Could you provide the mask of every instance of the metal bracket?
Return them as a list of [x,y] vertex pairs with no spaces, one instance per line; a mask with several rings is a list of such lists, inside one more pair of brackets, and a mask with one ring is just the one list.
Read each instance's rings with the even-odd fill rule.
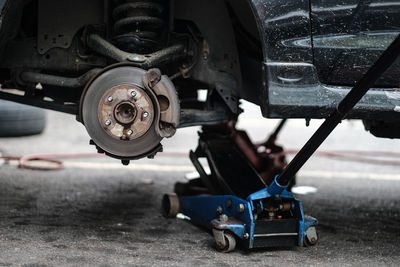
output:
[[168,138],[174,135],[179,124],[180,114],[180,105],[179,100],[176,89],[171,81],[168,76],[162,75],[160,69],[150,69],[142,78],[143,83],[147,90],[151,90],[155,93],[160,109],[160,118],[157,129],[159,135],[164,138],[164,137]]
[[71,45],[73,38],[82,25],[99,24],[103,23],[103,0],[87,0],[83,1],[77,0],[62,1],[44,0],[38,0],[38,30],[37,49],[39,54],[44,54],[53,47],[67,48]]
[[226,104],[228,106],[232,113],[237,114],[238,112],[238,98],[234,93],[234,91],[225,84],[221,82],[216,82],[216,90]]

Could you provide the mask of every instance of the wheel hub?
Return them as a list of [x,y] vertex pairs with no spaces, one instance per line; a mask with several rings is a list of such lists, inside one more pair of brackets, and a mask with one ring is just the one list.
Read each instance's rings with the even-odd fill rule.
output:
[[150,128],[154,120],[155,109],[152,101],[149,95],[142,89],[134,85],[122,85],[109,89],[103,96],[99,104],[98,115],[99,113],[99,120],[104,126],[104,130],[112,137],[116,139],[129,140],[134,140],[144,135]]
[[117,121],[122,124],[126,125],[131,124],[134,120],[136,116],[137,112],[136,106],[132,103],[128,101],[127,102],[123,102],[119,104],[116,107],[114,111],[114,115]]

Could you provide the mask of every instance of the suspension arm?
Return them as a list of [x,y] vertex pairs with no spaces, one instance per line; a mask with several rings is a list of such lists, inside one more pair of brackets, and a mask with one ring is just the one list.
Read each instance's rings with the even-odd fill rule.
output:
[[167,62],[172,62],[185,57],[186,55],[186,50],[184,44],[176,44],[153,53],[144,55],[135,53],[131,53],[121,50],[97,34],[90,34],[87,38],[87,45],[92,49],[98,53],[109,58],[113,59],[118,62],[124,62],[128,61],[131,62],[137,66],[146,69],[152,68]]
[[35,83],[39,83],[48,85],[64,87],[71,88],[77,88],[85,86],[89,80],[101,71],[101,69],[93,69],[78,77],[66,77],[46,74],[33,72],[24,72],[20,74],[20,79],[25,82]]

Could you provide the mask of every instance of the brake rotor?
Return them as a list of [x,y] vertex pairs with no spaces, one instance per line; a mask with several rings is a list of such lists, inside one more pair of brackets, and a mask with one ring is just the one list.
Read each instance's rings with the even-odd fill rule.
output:
[[134,159],[154,155],[161,147],[160,142],[162,139],[157,128],[160,118],[160,109],[156,94],[149,88],[145,88],[142,81],[146,71],[135,67],[127,66],[117,66],[117,67],[106,70],[93,80],[85,90],[84,97],[81,105],[81,118],[90,136],[100,151],[102,151],[111,156],[122,159]]

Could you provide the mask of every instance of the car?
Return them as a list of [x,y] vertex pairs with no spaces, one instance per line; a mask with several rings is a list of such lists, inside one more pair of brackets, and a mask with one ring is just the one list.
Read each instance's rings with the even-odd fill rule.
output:
[[[1,12],[0,45],[0,98],[76,115],[77,120],[84,124],[96,149],[127,164],[130,160],[151,157],[162,150],[161,139],[172,137],[181,127],[222,125],[235,120],[241,112],[239,101],[243,99],[259,105],[265,118],[296,118],[315,119],[326,118],[348,91],[363,75],[400,32],[400,1],[392,0],[311,0],[307,1],[295,0],[278,1],[268,0],[142,0],[68,0],[1,0],[0,5]],[[399,58],[346,118],[364,120],[367,129],[378,137],[400,138],[400,62]],[[199,101],[197,95],[199,90],[207,90],[207,101]]]

